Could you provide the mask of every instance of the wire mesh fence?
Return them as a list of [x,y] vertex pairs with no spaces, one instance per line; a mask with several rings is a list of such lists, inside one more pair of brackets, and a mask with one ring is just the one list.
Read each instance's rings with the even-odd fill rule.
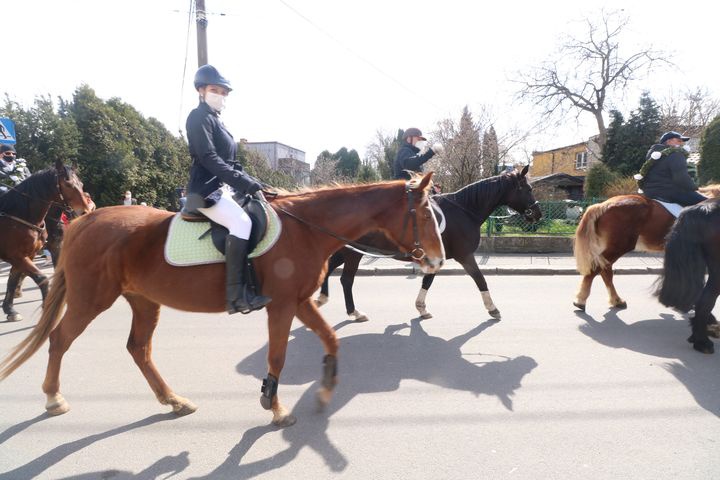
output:
[[603,198],[578,201],[573,200],[551,201],[541,201],[539,205],[543,215],[541,220],[534,224],[527,221],[522,215],[507,207],[498,207],[481,227],[483,233],[487,236],[500,236],[545,235],[568,236],[574,235],[575,231],[585,209],[590,205],[601,202]]

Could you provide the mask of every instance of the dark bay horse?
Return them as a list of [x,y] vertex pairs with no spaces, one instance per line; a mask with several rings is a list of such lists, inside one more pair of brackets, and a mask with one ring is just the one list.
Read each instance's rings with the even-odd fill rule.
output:
[[[164,259],[164,244],[173,213],[140,206],[116,206],[99,209],[71,223],[67,231],[59,264],[52,281],[47,302],[37,326],[0,365],[0,379],[5,378],[35,353],[49,337],[50,341],[48,367],[42,390],[47,394],[46,410],[52,415],[66,413],[70,407],[61,394],[59,377],[62,357],[74,340],[96,316],[108,308],[122,295],[132,307],[133,317],[127,348],[161,404],[169,404],[177,415],[191,414],[197,407],[190,401],[174,393],[161,376],[152,360],[152,335],[158,323],[161,304],[186,312],[225,312],[225,265],[220,263],[183,267],[170,266]],[[262,390],[261,405],[273,411],[273,423],[282,426],[292,425],[296,420],[280,402],[277,393],[278,381],[284,363],[291,324],[295,315],[322,340],[325,351],[322,386],[317,397],[323,406],[329,401],[336,382],[338,341],[335,333],[319,313],[311,297],[320,284],[327,266],[327,258],[350,238],[357,238],[371,230],[380,230],[425,271],[431,273],[440,268],[445,258],[435,218],[427,200],[432,173],[410,183],[404,181],[335,187],[278,195],[271,203],[282,220],[282,234],[271,250],[252,261],[263,293],[273,299],[267,307],[269,336],[268,373]]]
[[43,245],[47,237],[47,231],[43,222],[52,207],[71,208],[82,214],[88,207],[82,188],[82,183],[72,168],[64,166],[61,162],[56,162],[55,167],[43,170],[32,175],[0,197],[0,259],[7,261],[11,265],[5,298],[3,302],[3,309],[8,321],[18,321],[23,318],[13,307],[16,288],[23,276],[30,276],[39,287],[44,299],[47,293],[47,277],[32,263],[35,255]]
[[[441,234],[447,258],[457,260],[472,278],[480,291],[485,306],[491,316],[500,320],[501,315],[491,298],[486,281],[477,264],[474,255],[480,242],[480,226],[497,207],[505,205],[523,214],[528,221],[536,222],[543,216],[526,179],[528,165],[522,171],[507,173],[475,182],[453,193],[432,196],[445,217],[445,229]],[[330,258],[328,272],[323,282],[320,294],[316,301],[320,305],[327,303],[329,294],[328,277],[338,267],[344,264],[341,280],[343,288],[347,313],[356,321],[368,321],[367,316],[355,308],[352,287],[363,253],[343,247]],[[415,304],[422,318],[433,317],[426,309],[425,298],[436,274],[427,274],[423,276],[422,286]],[[388,241],[380,234],[374,233],[357,240],[357,243],[385,250],[389,248]]]
[[622,309],[627,308],[627,303],[618,295],[613,282],[613,265],[620,257],[633,250],[656,252],[663,252],[665,239],[676,218],[656,201],[641,195],[619,195],[611,198],[601,203],[589,206],[584,213],[576,231],[574,246],[574,253],[578,272],[583,276],[579,290],[573,303],[577,308],[584,311],[594,278],[599,274],[608,290],[610,307]]
[[708,327],[717,327],[717,319],[711,314],[720,293],[720,199],[715,198],[684,209],[667,237],[664,259],[664,273],[658,278],[658,287],[655,293],[662,304],[686,312],[694,308],[695,313],[691,320],[692,333],[688,340],[696,351],[709,354],[714,352],[714,344],[708,337]]

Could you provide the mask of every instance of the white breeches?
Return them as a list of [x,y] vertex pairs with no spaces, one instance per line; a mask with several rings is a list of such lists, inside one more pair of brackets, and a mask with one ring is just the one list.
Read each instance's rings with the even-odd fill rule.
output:
[[229,234],[241,239],[249,239],[252,225],[252,221],[245,211],[232,199],[232,195],[229,191],[224,190],[221,198],[216,204],[208,208],[197,208],[201,213],[213,221],[224,226],[229,229]]

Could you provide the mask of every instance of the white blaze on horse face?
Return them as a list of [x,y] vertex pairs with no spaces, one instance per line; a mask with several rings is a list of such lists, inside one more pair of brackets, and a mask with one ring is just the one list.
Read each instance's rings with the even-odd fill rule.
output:
[[441,233],[435,213],[433,209],[430,205],[429,199],[426,196],[420,207],[421,208],[427,209],[432,219],[437,237],[439,240],[441,258],[434,258],[426,257],[421,265],[421,272],[428,274],[437,272],[443,264],[446,257],[445,252],[444,245],[442,241]]

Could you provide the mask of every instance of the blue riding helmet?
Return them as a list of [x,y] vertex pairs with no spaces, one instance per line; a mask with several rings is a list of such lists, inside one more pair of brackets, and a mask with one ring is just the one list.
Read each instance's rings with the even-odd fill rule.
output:
[[233,91],[230,82],[221,75],[216,68],[211,65],[202,65],[197,71],[194,78],[194,85],[196,90],[203,86],[210,85],[219,85],[228,89],[228,91]]

